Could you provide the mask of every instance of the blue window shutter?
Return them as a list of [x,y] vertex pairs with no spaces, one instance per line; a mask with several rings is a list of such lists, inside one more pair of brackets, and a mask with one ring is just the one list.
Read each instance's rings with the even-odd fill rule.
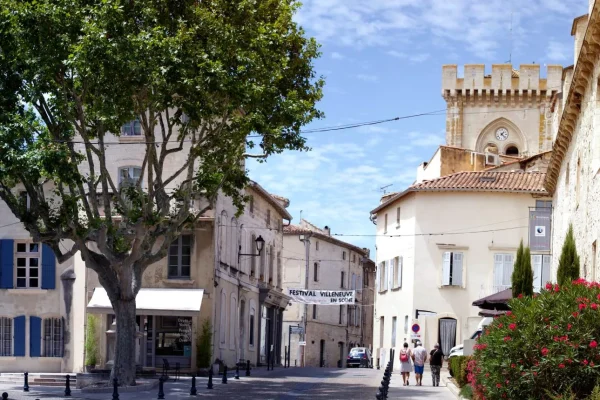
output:
[[41,318],[32,316],[30,318],[30,357],[41,357]]
[[0,240],[0,287],[5,289],[9,288],[13,288],[13,281],[14,267],[13,265],[14,253],[13,247],[15,242],[11,239]]
[[41,284],[42,289],[55,289],[56,262],[55,256],[51,248],[48,245],[44,244],[42,246],[42,279]]
[[26,335],[25,326],[25,316],[19,316],[14,318],[14,325],[13,329],[14,341],[14,353],[13,353],[15,357],[25,357],[25,339]]

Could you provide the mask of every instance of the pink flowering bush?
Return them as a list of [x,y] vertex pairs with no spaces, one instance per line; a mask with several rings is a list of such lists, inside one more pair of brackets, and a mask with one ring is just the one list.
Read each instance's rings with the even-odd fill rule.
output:
[[575,399],[586,398],[600,382],[600,309],[600,284],[587,282],[581,279],[563,287],[550,284],[538,295],[513,299],[510,304],[511,312],[497,319],[488,327],[475,346],[475,353],[468,367],[468,378],[476,399],[552,399],[567,393],[573,394]]

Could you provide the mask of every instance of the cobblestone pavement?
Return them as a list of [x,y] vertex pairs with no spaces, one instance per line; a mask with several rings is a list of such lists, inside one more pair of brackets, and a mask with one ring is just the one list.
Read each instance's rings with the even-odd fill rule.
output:
[[[374,399],[383,374],[383,370],[365,369],[280,368],[273,371],[260,371],[249,377],[242,376],[238,381],[230,377],[227,384],[221,383],[221,378],[214,379],[214,390],[207,390],[207,378],[197,378],[198,398],[259,400],[324,399]],[[455,399],[446,387],[431,387],[431,376],[426,372],[423,387],[403,387],[399,372],[394,372],[391,383],[388,398]],[[10,400],[53,400],[64,399],[63,388],[49,388],[31,387],[29,393],[24,393],[21,386],[6,385],[0,384],[0,392],[8,391]],[[165,400],[190,398],[191,378],[183,378],[177,382],[165,382]],[[119,400],[143,400],[156,399],[158,390],[147,392],[120,393]],[[112,400],[112,393],[83,394],[78,390],[73,390],[71,399],[100,400]],[[411,382],[415,382],[413,376]]]

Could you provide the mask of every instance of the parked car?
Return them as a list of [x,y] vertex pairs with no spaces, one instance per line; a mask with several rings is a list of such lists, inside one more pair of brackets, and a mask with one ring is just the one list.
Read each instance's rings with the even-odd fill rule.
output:
[[371,353],[369,349],[364,347],[359,347],[351,349],[347,358],[347,367],[359,367],[372,368],[372,357]]
[[[477,330],[471,335],[470,339],[475,339],[479,338],[482,334],[486,326],[490,325],[493,321],[493,318],[487,317],[482,319],[479,324]],[[451,358],[457,356],[462,356],[464,353],[464,346],[465,345],[461,344],[451,348],[448,358]]]

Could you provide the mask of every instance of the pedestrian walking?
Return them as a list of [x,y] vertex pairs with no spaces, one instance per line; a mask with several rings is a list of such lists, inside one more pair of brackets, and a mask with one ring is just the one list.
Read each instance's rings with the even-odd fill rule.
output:
[[400,370],[403,380],[403,386],[409,386],[409,380],[410,374],[413,370],[412,365],[412,352],[409,348],[408,343],[404,342],[403,349],[399,351],[400,366]]
[[433,386],[439,386],[440,378],[440,374],[441,368],[443,364],[443,353],[439,345],[440,344],[435,344],[434,348],[430,354],[430,364],[432,376]]
[[428,356],[426,349],[422,345],[421,341],[417,341],[417,346],[414,351],[413,354],[414,367],[416,380],[416,386],[422,386],[422,379],[424,371],[424,366]]

